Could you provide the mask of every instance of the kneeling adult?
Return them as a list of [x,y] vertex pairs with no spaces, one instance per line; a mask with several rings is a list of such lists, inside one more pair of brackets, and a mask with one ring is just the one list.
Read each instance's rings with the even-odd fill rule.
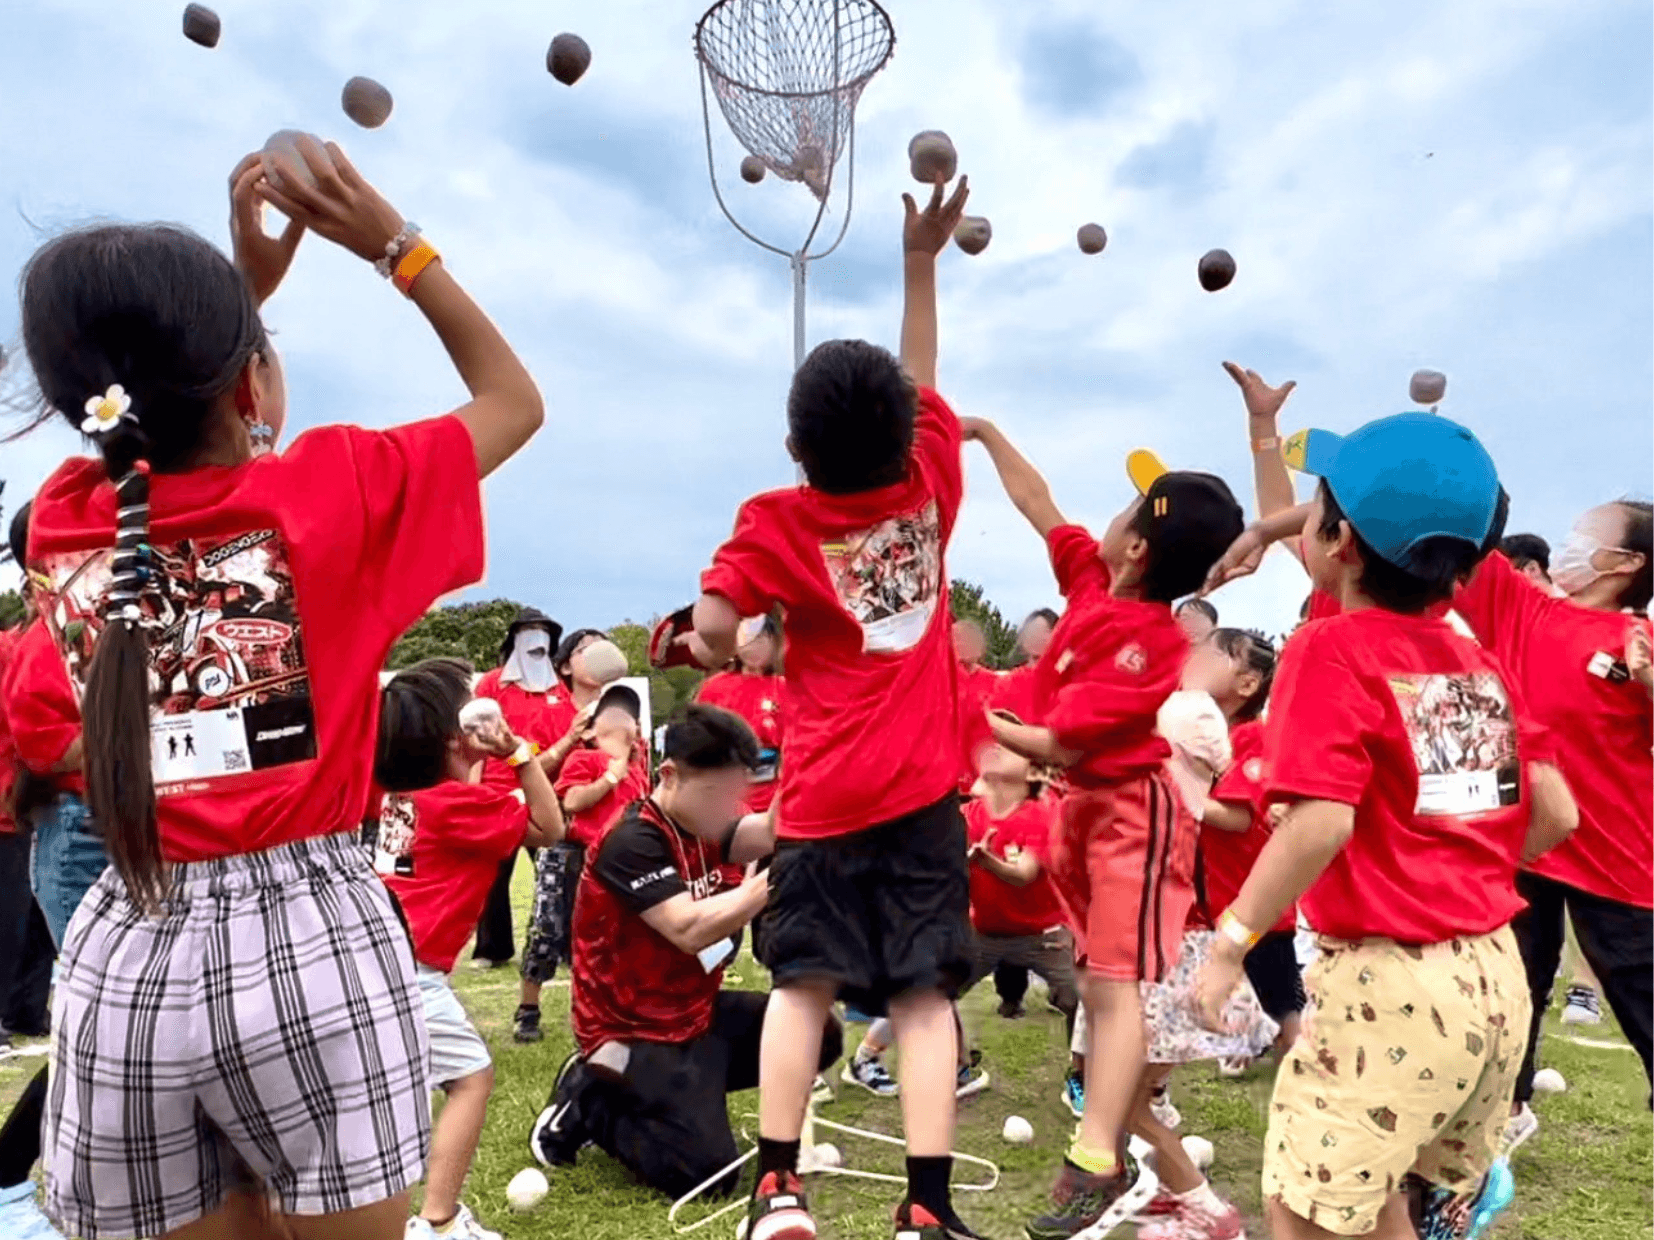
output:
[[[571,1164],[584,1144],[595,1144],[652,1187],[677,1198],[710,1178],[738,1156],[724,1095],[758,1086],[759,1054],[767,994],[722,990],[723,970],[736,951],[737,936],[768,901],[768,876],[756,870],[737,880],[738,867],[755,863],[774,848],[774,814],[741,816],[750,775],[758,760],[758,743],[743,720],[714,706],[692,705],[666,729],[658,780],[651,796],[628,807],[600,844],[580,879],[573,922],[572,1017],[578,1050],[563,1066],[547,1107],[536,1121],[530,1143],[535,1157],[548,1166]],[[823,1069],[839,1058],[843,1035],[830,1016],[821,1055]]]

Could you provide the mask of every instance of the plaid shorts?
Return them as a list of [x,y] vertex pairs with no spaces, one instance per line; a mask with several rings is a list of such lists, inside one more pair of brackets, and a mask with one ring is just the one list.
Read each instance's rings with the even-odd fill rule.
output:
[[287,1215],[329,1214],[386,1200],[420,1181],[429,1144],[428,1044],[410,949],[385,891],[353,835],[305,840],[258,853],[174,866],[166,912],[146,917],[133,903],[113,866],[91,888],[67,929],[53,1014],[54,1060],[42,1136],[48,1210],[66,1233],[86,1238],[151,1236],[170,1232],[218,1209],[233,1190],[262,1192]]

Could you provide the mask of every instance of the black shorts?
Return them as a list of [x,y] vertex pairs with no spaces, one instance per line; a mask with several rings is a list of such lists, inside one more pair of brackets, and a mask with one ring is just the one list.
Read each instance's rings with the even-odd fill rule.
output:
[[1306,1004],[1306,995],[1295,949],[1295,934],[1290,931],[1273,931],[1264,935],[1245,957],[1245,971],[1263,1009],[1274,1020],[1279,1022],[1287,1016],[1301,1012]]
[[885,1015],[890,999],[913,989],[939,989],[952,998],[970,975],[973,957],[965,826],[953,794],[943,800],[904,817],[848,835],[818,840],[779,842],[771,869],[761,958],[779,988],[798,981],[836,981],[840,998],[871,1016]]

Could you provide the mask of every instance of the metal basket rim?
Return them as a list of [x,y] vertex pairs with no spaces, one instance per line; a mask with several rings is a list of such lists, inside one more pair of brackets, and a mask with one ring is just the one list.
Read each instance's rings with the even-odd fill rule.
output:
[[835,88],[807,91],[782,90],[751,85],[723,72],[706,53],[703,46],[703,28],[716,12],[731,4],[735,0],[717,0],[696,23],[693,40],[697,60],[716,79],[753,94],[779,98],[806,99],[830,97],[851,89],[862,89],[888,62],[893,55],[896,39],[894,25],[888,12],[878,0],[852,0],[872,9],[882,21],[886,36],[884,50],[878,61],[864,73]]

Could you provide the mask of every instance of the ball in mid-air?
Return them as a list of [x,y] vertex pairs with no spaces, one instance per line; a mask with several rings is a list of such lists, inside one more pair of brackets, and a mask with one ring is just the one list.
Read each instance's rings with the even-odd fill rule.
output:
[[1212,292],[1218,291],[1228,286],[1236,275],[1236,262],[1227,250],[1213,249],[1202,256],[1199,262],[1197,271],[1201,286],[1207,291]]
[[1447,381],[1445,374],[1431,369],[1421,369],[1414,372],[1410,380],[1409,389],[1410,399],[1421,405],[1435,405],[1444,398]]
[[584,75],[591,62],[591,50],[585,40],[578,35],[566,32],[556,35],[549,46],[546,60],[548,71],[562,84],[572,86]]
[[754,155],[748,155],[740,162],[740,174],[743,180],[750,184],[758,184],[764,180],[767,170],[763,160]]
[[202,4],[189,3],[183,12],[182,27],[184,35],[193,42],[210,49],[216,47],[221,35],[221,21],[216,12]]
[[916,181],[933,186],[938,180],[947,181],[952,180],[957,170],[957,153],[951,139],[943,131],[927,130],[915,135],[910,141],[908,149],[911,171]]
[[976,216],[964,216],[954,231],[954,240],[961,250],[970,255],[980,254],[988,245],[992,236],[992,225],[986,217]]
[[372,79],[362,76],[355,76],[348,80],[343,89],[341,97],[342,108],[350,119],[364,128],[373,129],[383,125],[390,115],[394,105],[392,95],[383,85]]
[[609,640],[598,640],[589,644],[579,653],[585,671],[592,680],[602,685],[606,685],[622,678],[627,674],[628,666],[625,654]]
[[1090,255],[1102,252],[1107,243],[1107,234],[1103,227],[1095,223],[1086,223],[1077,230],[1077,245],[1083,253]]

